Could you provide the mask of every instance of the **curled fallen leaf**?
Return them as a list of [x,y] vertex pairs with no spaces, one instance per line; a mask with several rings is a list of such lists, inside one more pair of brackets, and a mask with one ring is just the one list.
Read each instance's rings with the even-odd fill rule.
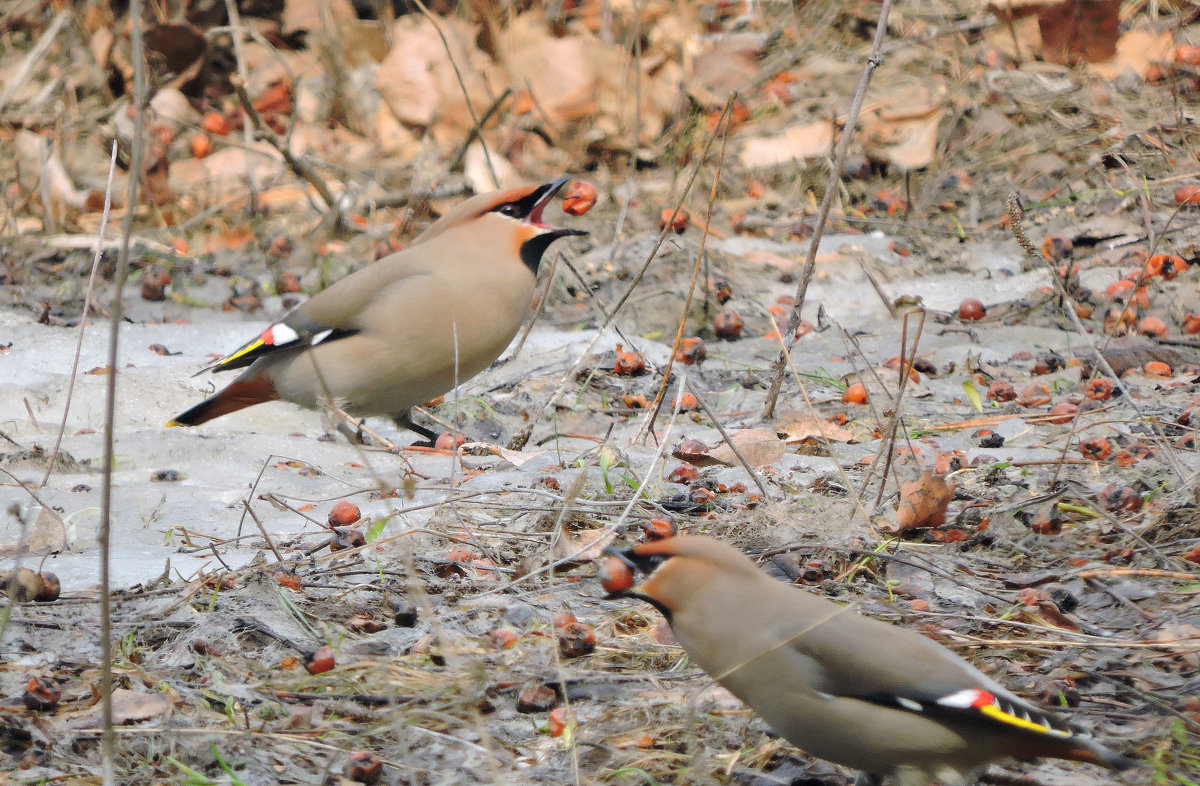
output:
[[926,470],[921,476],[914,480],[901,484],[900,503],[897,512],[896,532],[903,532],[911,529],[940,527],[945,523],[948,503],[952,499],[955,487],[953,483],[948,483],[945,475],[937,474]]

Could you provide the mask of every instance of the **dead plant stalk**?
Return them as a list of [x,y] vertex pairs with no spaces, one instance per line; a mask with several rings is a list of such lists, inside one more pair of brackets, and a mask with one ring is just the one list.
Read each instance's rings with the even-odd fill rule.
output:
[[[717,134],[715,129],[709,135],[692,171],[674,206],[672,213],[661,229],[655,244],[621,296],[596,330],[596,334],[578,358],[561,378],[544,405],[534,415],[522,431],[511,440],[509,449],[521,450],[542,417],[554,407],[566,386],[592,355],[596,346],[638,286],[657,255],[695,182],[702,167],[707,160]],[[731,110],[736,93],[732,93],[729,97],[718,121],[718,128]]]
[[104,414],[103,441],[103,474],[101,486],[101,515],[97,540],[99,548],[99,597],[101,624],[101,651],[102,779],[105,786],[115,786],[116,739],[113,723],[113,650],[112,639],[110,555],[112,520],[112,494],[116,393],[118,374],[118,350],[123,311],[123,291],[128,277],[131,240],[140,184],[144,149],[145,109],[147,94],[141,0],[131,0],[129,7],[131,54],[134,71],[134,124],[129,163],[129,175],[121,237],[114,279],[113,299],[110,308],[110,328]]
[[[722,133],[722,149],[716,163],[700,242],[676,333],[658,391],[650,407],[651,416],[644,421],[644,425],[633,441],[641,442],[653,431],[653,427],[669,384],[670,374],[679,351],[691,307],[700,270],[704,259],[714,205],[718,190],[727,148],[728,136],[728,121],[723,122],[732,104],[732,98],[718,121],[718,127]],[[726,438],[731,449],[737,452],[736,446]],[[766,498],[766,493],[760,481],[755,479]]]
[[[807,290],[814,271],[817,251],[834,201],[838,192],[838,186],[858,118],[873,72],[882,62],[882,47],[885,36],[892,0],[882,0],[871,50],[850,107],[825,189],[809,249],[801,275],[787,329],[787,342],[794,342],[796,330],[799,326]],[[782,352],[775,364],[775,373],[762,417],[768,420],[774,417],[775,408],[786,368],[786,361]]]
[[96,246],[85,294],[85,299],[80,320],[78,336],[66,393],[60,427],[41,484],[43,488],[49,480],[55,466],[65,432],[66,424],[72,401],[87,322],[92,306],[96,278],[103,250],[103,240],[110,214],[112,189],[116,167],[117,145],[114,140],[111,151],[110,164],[104,195],[104,201]]

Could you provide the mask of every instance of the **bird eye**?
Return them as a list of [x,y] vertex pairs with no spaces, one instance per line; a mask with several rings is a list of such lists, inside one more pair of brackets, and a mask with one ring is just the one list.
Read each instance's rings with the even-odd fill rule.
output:
[[511,217],[519,217],[519,207],[514,203],[505,203],[494,210],[503,215]]

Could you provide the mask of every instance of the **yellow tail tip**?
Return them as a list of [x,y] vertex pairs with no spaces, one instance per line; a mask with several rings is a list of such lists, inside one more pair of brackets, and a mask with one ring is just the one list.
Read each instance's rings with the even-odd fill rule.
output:
[[179,420],[172,419],[164,424],[164,427],[175,427],[184,426],[187,425],[178,421]]

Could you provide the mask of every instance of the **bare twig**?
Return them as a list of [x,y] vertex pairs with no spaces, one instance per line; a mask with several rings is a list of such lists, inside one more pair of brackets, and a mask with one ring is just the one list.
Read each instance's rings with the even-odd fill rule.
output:
[[[521,449],[544,414],[553,408],[566,385],[575,375],[592,354],[596,345],[640,283],[664,242],[672,224],[679,213],[716,139],[716,129],[707,139],[704,147],[668,219],[664,224],[656,241],[645,261],[634,276],[625,291],[597,329],[596,334],[568,371],[564,374],[546,402],[530,420],[520,433],[513,437],[509,449]],[[732,106],[733,95],[727,103],[727,109]]]
[[264,140],[280,154],[284,161],[295,174],[313,186],[327,207],[334,208],[335,200],[327,185],[307,163],[293,155],[284,142],[265,123],[255,108],[240,77],[231,76],[230,80],[244,111],[254,127],[257,138]]
[[[882,0],[871,50],[850,107],[827,182],[818,217],[788,323],[785,342],[794,342],[796,330],[799,326],[807,290],[814,271],[817,251],[834,201],[838,192],[838,186],[865,94],[874,71],[882,62],[881,52],[891,6],[891,0]],[[775,363],[775,374],[763,413],[763,419],[772,419],[786,368],[785,360],[782,353]]]
[[77,376],[83,341],[88,317],[91,312],[96,278],[100,261],[102,257],[103,239],[110,213],[112,189],[116,162],[117,144],[114,140],[112,147],[108,177],[105,190],[104,202],[95,251],[85,295],[85,299],[80,321],[77,343],[67,389],[59,431],[41,484],[44,487],[48,481],[55,465],[61,446],[72,401]]
[[[235,0],[225,0],[239,81],[244,85],[249,78],[245,62],[242,41],[242,33],[240,17]],[[247,178],[253,193],[257,193],[259,189],[258,174],[258,168],[253,156],[246,156]],[[261,126],[254,122],[252,131],[251,124],[243,124],[243,141],[248,149],[252,144],[255,131]]]
[[424,17],[434,28],[442,43],[463,95],[464,102],[472,118],[473,130],[478,136],[484,155],[486,163],[495,188],[499,187],[500,183],[486,143],[482,137],[482,122],[477,114],[473,104],[462,73],[455,59],[454,54],[440,24],[422,0],[413,0]]
[[8,80],[0,94],[0,112],[8,105],[24,85],[34,67],[40,65],[44,62],[46,54],[71,14],[69,6],[57,14],[43,33],[37,43],[28,53],[22,61],[16,72]]
[[118,377],[118,348],[123,312],[123,290],[129,274],[130,245],[141,177],[144,147],[145,106],[147,98],[141,0],[131,0],[129,7],[131,54],[134,70],[134,126],[131,144],[126,211],[122,223],[122,235],[114,278],[114,290],[110,311],[111,318],[108,354],[108,365],[111,370],[106,379],[103,439],[103,474],[101,490],[101,516],[97,540],[100,554],[99,596],[101,623],[101,647],[102,777],[104,786],[115,786],[116,737],[113,728],[113,646],[112,639],[110,559],[116,389]]
[[714,411],[709,406],[690,381],[686,385],[692,392],[701,408],[712,422],[741,465],[757,486],[765,501],[770,501],[771,497],[761,479],[748,462],[737,444],[733,441]]
[[450,161],[447,171],[453,172],[458,171],[471,145],[482,134],[482,128],[501,108],[512,93],[512,87],[506,87],[499,97],[489,106],[477,123],[468,132],[466,137]]
[[411,189],[386,194],[371,201],[372,206],[377,209],[398,208],[408,206],[415,201],[419,204],[432,200],[448,199],[470,193],[471,189],[466,182],[455,182],[439,184],[431,188]]
[[245,512],[249,515],[256,525],[266,541],[268,546],[276,558],[279,563],[284,562],[284,558],[278,550],[269,534],[260,520],[251,508],[247,499],[242,500]]
[[709,227],[720,181],[728,140],[728,126],[727,117],[737,93],[730,96],[717,122],[717,128],[722,129],[722,149],[717,161],[705,217],[704,227],[701,239],[677,330],[658,391],[650,407],[651,416],[645,420],[639,432],[634,438],[634,442],[642,441],[651,433],[669,384],[670,375],[683,338],[684,329],[687,322],[701,266],[705,256],[707,240],[710,234]]

